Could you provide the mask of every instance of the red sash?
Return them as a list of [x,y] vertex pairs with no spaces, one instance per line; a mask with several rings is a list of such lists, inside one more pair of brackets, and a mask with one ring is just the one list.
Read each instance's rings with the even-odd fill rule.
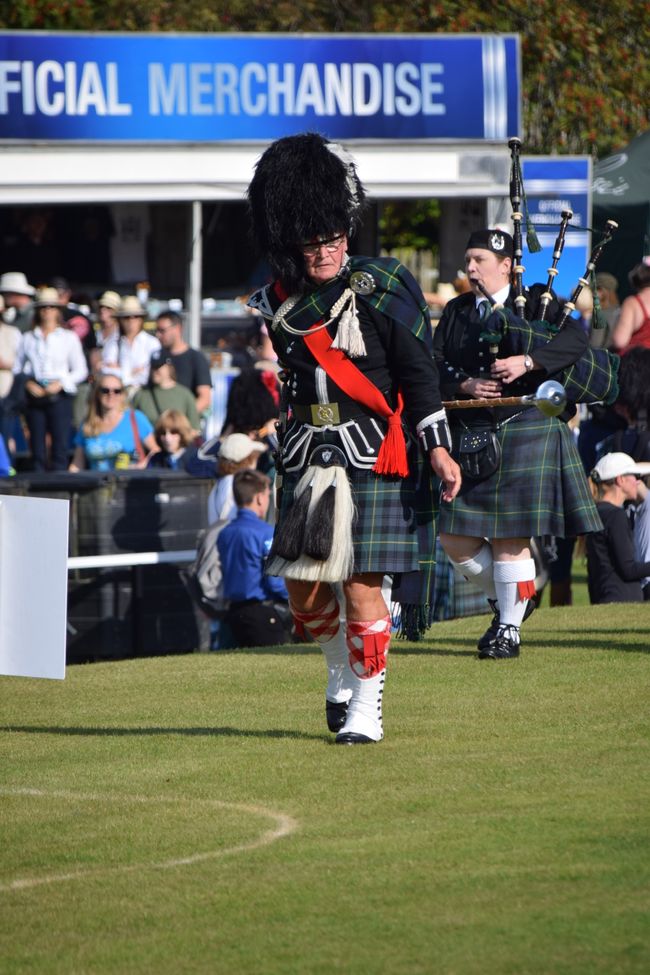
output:
[[[309,350],[319,364],[336,384],[353,400],[360,403],[388,421],[388,430],[381,447],[373,470],[379,474],[408,476],[409,472],[405,439],[401,423],[401,419],[404,405],[402,394],[398,392],[398,405],[395,411],[391,409],[382,393],[354,364],[341,350],[331,348],[332,339],[324,328],[318,327],[323,323],[316,323],[312,328],[304,333],[304,340]],[[277,281],[274,288],[280,300],[286,300],[286,294]]]

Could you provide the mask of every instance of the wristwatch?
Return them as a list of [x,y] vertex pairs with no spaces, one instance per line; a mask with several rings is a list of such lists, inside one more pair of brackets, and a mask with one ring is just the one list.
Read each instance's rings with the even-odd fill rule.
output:
[[528,355],[524,355],[524,364],[526,372],[530,372],[533,368],[533,359]]

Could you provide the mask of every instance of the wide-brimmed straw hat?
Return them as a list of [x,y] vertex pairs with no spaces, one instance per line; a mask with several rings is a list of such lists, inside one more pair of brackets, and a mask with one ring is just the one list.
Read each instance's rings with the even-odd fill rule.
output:
[[45,307],[55,307],[59,308],[64,307],[64,303],[61,299],[56,288],[52,287],[45,287],[38,290],[35,297],[34,304],[34,308]]
[[13,271],[4,273],[0,277],[0,293],[11,293],[29,296],[33,296],[36,289],[28,283],[25,273]]
[[116,312],[120,309],[122,302],[121,296],[116,291],[106,290],[99,298],[97,302],[99,307],[105,307],[115,312]]
[[130,317],[128,316],[146,317],[147,311],[141,304],[137,296],[133,295],[128,295],[123,298],[120,304],[119,308],[116,312],[116,317]]

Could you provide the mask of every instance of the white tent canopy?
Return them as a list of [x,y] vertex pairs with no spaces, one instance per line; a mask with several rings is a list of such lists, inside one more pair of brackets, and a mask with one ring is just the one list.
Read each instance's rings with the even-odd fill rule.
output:
[[[31,145],[5,144],[0,155],[0,205],[74,204],[124,202],[186,202],[192,206],[192,248],[189,256],[187,296],[189,343],[200,346],[202,203],[212,201],[242,201],[263,146],[252,145],[123,146],[36,143]],[[358,144],[347,143],[357,162],[358,172],[370,198],[502,197],[506,188],[509,168],[509,152],[504,146],[442,147],[420,143]]]
[[[0,157],[0,204],[67,204],[72,203],[242,200],[263,146],[222,145],[214,146],[189,145],[184,147],[154,146],[59,145],[39,144],[4,145]],[[509,151],[504,146],[442,147],[420,143],[358,144],[347,142],[356,160],[360,177],[371,198],[487,197],[502,196],[508,182]]]

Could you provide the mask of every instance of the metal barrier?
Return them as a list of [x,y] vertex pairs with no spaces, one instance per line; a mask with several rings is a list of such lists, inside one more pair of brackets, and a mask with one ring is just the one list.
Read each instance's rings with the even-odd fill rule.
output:
[[[196,549],[186,550],[124,553],[89,556],[68,556],[68,570],[110,569],[131,568],[131,618],[132,622],[131,637],[134,649],[140,647],[144,644],[143,611],[145,590],[143,568],[153,565],[191,563],[196,557]],[[68,621],[68,633],[75,632]],[[208,648],[200,644],[196,649],[203,650]]]
[[171,563],[192,562],[196,557],[196,550],[172,551],[135,553],[123,553],[98,556],[74,556],[68,558],[68,570],[81,569],[127,567],[135,568],[139,566]]

